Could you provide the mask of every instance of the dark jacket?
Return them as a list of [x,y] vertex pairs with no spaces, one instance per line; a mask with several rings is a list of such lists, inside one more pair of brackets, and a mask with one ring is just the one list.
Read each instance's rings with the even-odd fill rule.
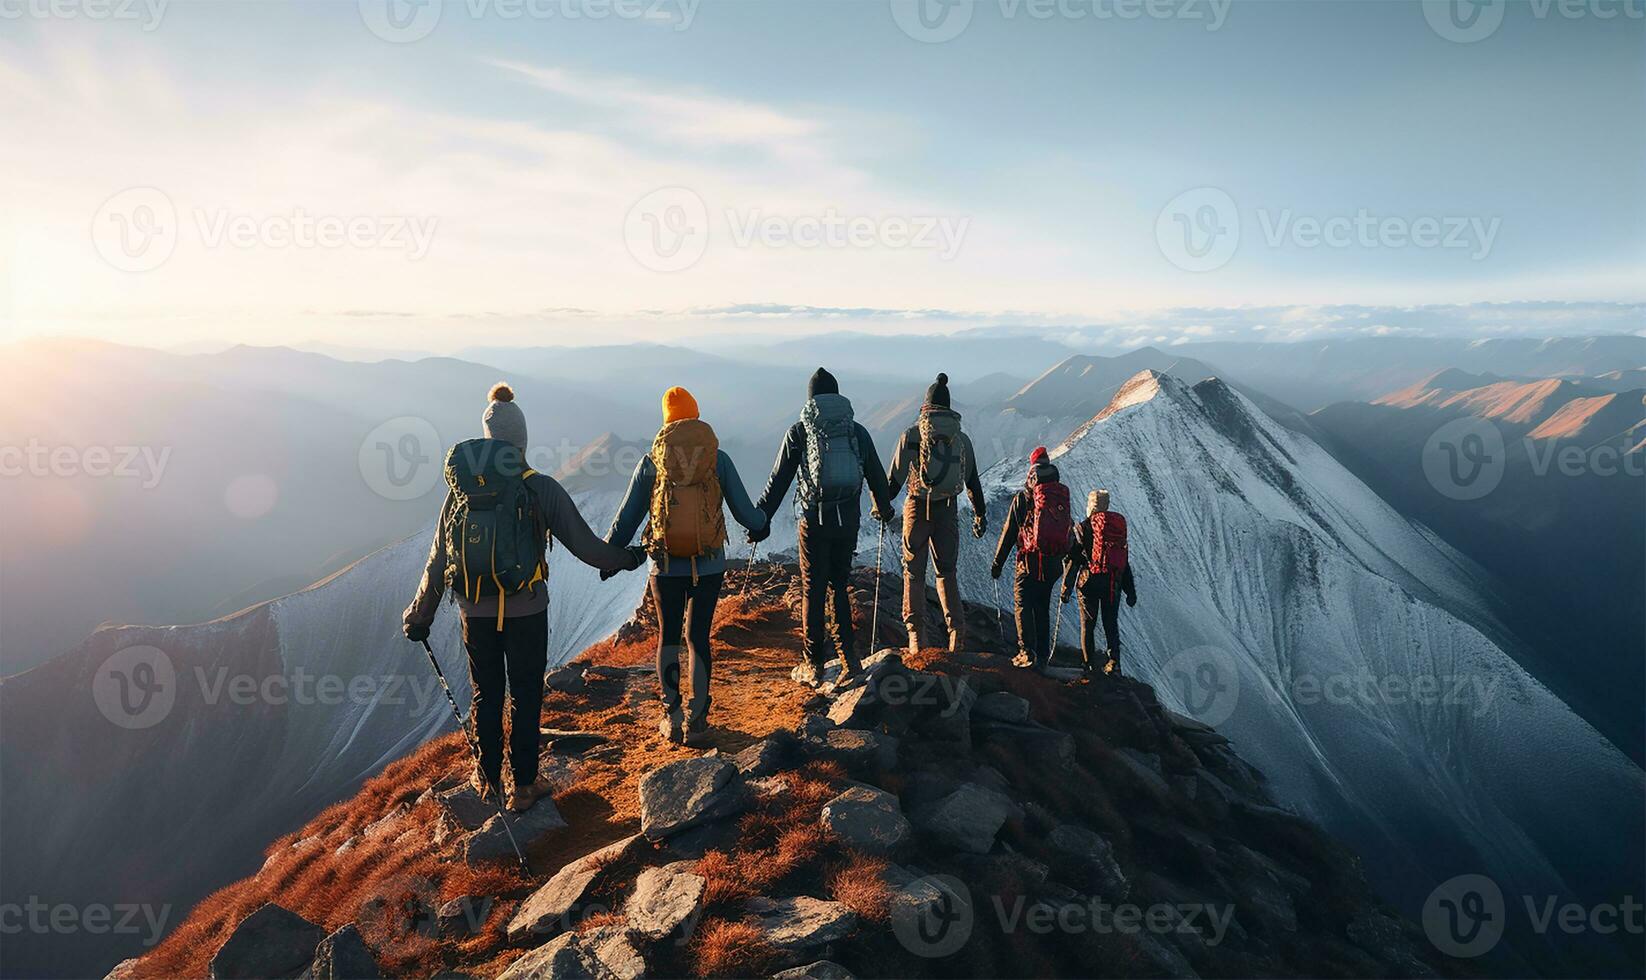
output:
[[[632,564],[629,553],[602,540],[591,530],[570,496],[558,482],[547,475],[534,473],[526,478],[537,508],[540,525],[548,530],[549,540],[558,539],[582,562],[601,570],[625,570]],[[428,625],[434,621],[436,610],[446,588],[446,572],[449,562],[445,531],[455,505],[449,490],[441,508],[425,570],[416,595],[403,614],[403,622],[409,625]],[[532,615],[547,608],[549,599],[545,583],[539,582],[527,593],[505,597],[504,617]],[[475,602],[457,594],[457,601],[462,615],[495,618],[498,597],[484,597]]]
[[[642,458],[633,473],[626,497],[619,509],[606,539],[609,543],[626,545],[651,513],[651,500],[657,472],[653,459],[649,455]],[[753,506],[730,456],[722,450],[717,454],[717,473],[724,503],[730,510],[736,521],[749,531],[761,531],[769,525],[768,517]],[[656,576],[708,576],[725,571],[725,548],[717,548],[695,560],[677,559],[662,563],[653,556],[653,571]]]
[[[1084,589],[1091,577],[1090,569],[1093,545],[1092,526],[1089,517],[1075,525],[1075,546],[1065,560],[1065,575],[1063,589],[1066,593],[1077,587]],[[1125,593],[1134,602],[1136,591],[1132,565],[1129,561],[1118,585],[1118,591]]]
[[[1058,469],[1050,463],[1036,465],[1029,477],[1025,487],[1012,497],[997,545],[993,562],[994,566],[1003,568],[1007,560],[1018,545],[1023,524],[1033,512],[1033,488],[1040,483],[1056,482],[1060,479]],[[1016,566],[1020,572],[1028,572],[1037,580],[1062,577],[1063,572],[1061,557],[1044,560],[1044,568],[1028,569],[1023,556],[1019,551]]]
[[[806,455],[809,442],[803,422],[797,421],[787,431],[765,488],[756,507],[769,517],[773,517],[801,467],[807,464]],[[857,529],[861,523],[861,493],[847,501],[803,505],[798,492],[794,504],[797,522],[818,526]],[[891,505],[885,474],[869,432],[860,424],[854,422],[857,443],[860,452],[864,478],[875,506],[890,515]]]
[[[918,424],[908,428],[901,437],[894,452],[887,476],[887,500],[895,499],[902,487],[910,469],[918,465],[920,450],[920,430]],[[959,437],[964,457],[966,494],[977,517],[986,517],[986,503],[976,467],[976,456],[969,438],[963,431]]]

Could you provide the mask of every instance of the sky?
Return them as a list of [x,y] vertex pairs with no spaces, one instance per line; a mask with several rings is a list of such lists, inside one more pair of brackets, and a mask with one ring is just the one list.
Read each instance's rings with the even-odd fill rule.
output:
[[64,333],[165,347],[239,342],[449,351],[481,343],[577,343],[846,329],[940,331],[1000,325],[1131,330],[1170,340],[1289,338],[1337,331],[1542,334],[1646,329],[1646,0],[1379,2],[1217,0],[0,0],[0,316],[4,339]]

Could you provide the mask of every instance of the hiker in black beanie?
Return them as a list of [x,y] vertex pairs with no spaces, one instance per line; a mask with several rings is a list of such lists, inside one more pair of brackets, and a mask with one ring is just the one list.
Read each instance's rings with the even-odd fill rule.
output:
[[904,563],[903,615],[911,652],[921,648],[925,603],[925,573],[928,557],[935,567],[939,599],[947,629],[949,650],[962,650],[965,640],[964,615],[956,572],[959,545],[958,500],[963,489],[973,506],[973,536],[982,537],[987,531],[986,508],[971,440],[960,428],[961,416],[952,409],[947,374],[940,374],[929,388],[917,422],[899,440],[887,478],[889,499],[895,497],[907,476],[909,492],[904,506],[903,529]]
[[[842,661],[841,681],[858,671],[848,580],[857,549],[863,485],[868,484],[876,520],[889,521],[892,512],[883,469],[868,431],[854,420],[851,403],[841,395],[835,377],[821,367],[809,379],[807,402],[785,436],[767,485],[756,506],[772,518],[792,483],[796,482],[794,506],[797,521],[799,566],[802,585],[805,659],[802,676],[815,687],[835,646]],[[827,601],[831,592],[836,631],[832,644],[825,628]]]

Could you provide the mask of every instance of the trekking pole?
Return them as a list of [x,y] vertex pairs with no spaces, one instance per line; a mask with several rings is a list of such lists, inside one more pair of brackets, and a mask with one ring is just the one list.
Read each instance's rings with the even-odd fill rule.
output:
[[1000,644],[1004,648],[1007,644],[1006,636],[1004,628],[1002,607],[1000,596],[1000,587],[998,579],[993,579],[993,592],[997,623],[997,629]]
[[754,565],[757,559],[759,542],[751,542],[750,555],[746,563],[744,584],[739,593],[739,603],[743,604],[746,599],[751,584],[754,571]]
[[500,787],[494,785],[481,764],[479,747],[475,737],[460,712],[452,692],[427,638],[421,641],[443,689],[454,716],[465,735],[467,743],[476,766],[480,771],[488,789],[492,792],[498,809],[498,816],[523,871],[529,875],[531,869],[523,852],[510,827],[503,803]]
[[869,652],[871,656],[875,653],[878,642],[877,633],[878,613],[881,585],[883,547],[886,525],[882,520],[880,524],[877,540],[877,554],[875,574],[873,582],[873,593]]
[[1054,607],[1054,617],[1052,630],[1051,643],[1046,664],[1049,668],[1056,656],[1057,648],[1057,639],[1062,616],[1063,600],[1060,592],[1058,602]]

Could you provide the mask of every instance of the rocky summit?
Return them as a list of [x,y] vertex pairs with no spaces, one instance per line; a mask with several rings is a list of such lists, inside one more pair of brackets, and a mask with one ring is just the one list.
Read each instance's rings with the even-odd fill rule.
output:
[[[117,968],[119,977],[510,977],[766,976],[825,980],[885,976],[1425,976],[1467,974],[1371,892],[1357,857],[1271,794],[1265,777],[1213,728],[1164,710],[1149,686],[1123,676],[1071,680],[1015,668],[984,627],[978,649],[958,653],[861,650],[865,670],[843,679],[833,664],[818,689],[796,683],[798,596],[792,567],[764,565],[741,572],[717,619],[714,707],[701,747],[678,746],[662,739],[645,620],[559,669],[544,702],[542,771],[554,790],[528,812],[502,814],[468,788],[468,756],[460,734],[445,735],[389,766],[360,790],[268,847],[262,869],[204,901],[158,948]],[[517,864],[502,822],[525,847],[529,871]],[[857,574],[858,609],[869,610],[871,578]]]

